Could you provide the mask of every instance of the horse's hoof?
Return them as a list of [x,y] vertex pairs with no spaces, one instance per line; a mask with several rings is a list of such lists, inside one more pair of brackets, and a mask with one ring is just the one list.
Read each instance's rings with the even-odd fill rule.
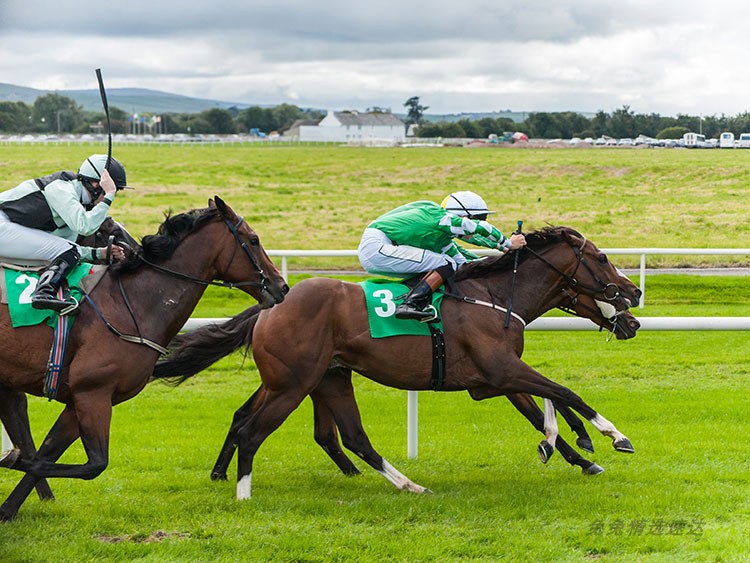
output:
[[582,469],[582,474],[589,476],[597,475],[604,472],[604,468],[595,463],[591,463],[591,465],[587,467]]
[[212,481],[227,481],[228,479],[226,472],[212,472],[210,477]]
[[635,451],[633,446],[629,439],[623,437],[623,438],[617,441],[613,442],[613,446],[615,450],[620,452],[627,453],[634,453]]
[[21,453],[20,449],[14,448],[0,454],[0,467],[9,468],[13,468],[13,467],[20,457]]
[[554,452],[554,448],[547,440],[543,440],[537,448],[538,455],[542,463],[546,464]]
[[588,453],[594,453],[594,447],[592,442],[590,438],[586,437],[579,437],[576,441],[577,446],[582,450]]

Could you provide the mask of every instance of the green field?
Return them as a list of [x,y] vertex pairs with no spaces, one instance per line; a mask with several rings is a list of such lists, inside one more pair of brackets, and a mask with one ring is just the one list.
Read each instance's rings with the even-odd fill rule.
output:
[[[744,332],[642,332],[633,341],[607,341],[602,333],[529,333],[524,360],[546,375],[578,392],[632,440],[637,454],[620,454],[590,427],[597,453],[588,456],[607,470],[595,478],[584,477],[557,455],[544,467],[534,452],[541,437],[503,398],[474,403],[465,393],[420,393],[420,448],[417,460],[406,456],[406,395],[356,376],[355,386],[365,426],[376,449],[398,469],[434,493],[424,496],[401,492],[356,458],[363,475],[352,479],[341,475],[312,439],[312,409],[308,400],[266,441],[256,457],[252,500],[238,504],[233,481],[214,483],[208,477],[233,412],[260,383],[254,364],[237,353],[176,389],[157,383],[114,410],[109,468],[94,481],[52,480],[57,501],[46,504],[31,496],[14,522],[0,524],[0,562],[121,561],[229,562],[238,561],[750,561],[750,472],[744,439],[750,424],[744,417],[750,393],[750,336]],[[354,248],[366,220],[398,203],[421,197],[440,200],[446,191],[471,188],[486,195],[507,231],[522,217],[529,229],[549,223],[573,225],[602,247],[748,247],[747,205],[748,151],[463,150],[205,147],[124,147],[118,151],[138,189],[117,200],[112,212],[138,235],[153,233],[167,208],[179,211],[202,205],[215,192],[237,208],[260,233],[267,249]],[[649,276],[647,305],[635,315],[750,316],[750,277]],[[69,165],[91,151],[85,147],[1,147],[0,165],[10,186],[26,177]],[[211,287],[195,316],[230,315],[251,304],[242,293]],[[38,442],[61,410],[58,404],[31,398],[32,423]],[[21,474],[1,470],[0,497],[7,495]],[[78,443],[62,460],[81,463],[86,457]],[[664,263],[684,263],[680,257],[666,257]]]

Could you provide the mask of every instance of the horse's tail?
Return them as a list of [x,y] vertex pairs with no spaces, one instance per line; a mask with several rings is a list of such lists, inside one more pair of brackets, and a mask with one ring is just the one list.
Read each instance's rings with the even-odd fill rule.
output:
[[246,355],[252,343],[252,332],[261,311],[261,306],[255,305],[238,314],[221,324],[212,323],[195,330],[176,336],[169,344],[170,354],[156,364],[151,379],[161,379],[174,386],[178,385],[244,345]]

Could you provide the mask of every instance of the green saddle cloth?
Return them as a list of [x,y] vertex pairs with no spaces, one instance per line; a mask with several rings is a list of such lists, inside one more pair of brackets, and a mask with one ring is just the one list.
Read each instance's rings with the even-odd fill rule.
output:
[[[10,316],[13,327],[31,326],[47,322],[48,326],[55,327],[59,314],[53,310],[44,310],[34,309],[30,303],[40,275],[36,271],[22,270],[14,270],[4,265],[6,289]],[[82,294],[77,288],[83,278],[91,273],[93,267],[89,264],[79,264],[67,277],[68,282],[72,296],[77,300],[81,300]]]
[[[394,317],[396,306],[402,303],[409,290],[407,286],[397,281],[382,279],[372,279],[360,283],[365,294],[371,338],[381,338],[406,335],[430,335],[430,325],[443,330],[442,320],[440,316],[430,323],[424,323],[411,319],[398,319]],[[433,293],[432,304],[439,313],[442,300],[444,296],[441,289]]]

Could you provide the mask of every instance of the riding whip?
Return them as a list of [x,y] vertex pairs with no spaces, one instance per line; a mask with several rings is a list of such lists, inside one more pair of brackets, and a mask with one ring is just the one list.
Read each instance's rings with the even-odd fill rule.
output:
[[[509,297],[505,322],[504,324],[504,328],[509,328],[511,316],[513,296],[514,291],[519,258],[519,250],[515,250],[514,261],[514,266],[512,278],[510,295]],[[514,234],[522,234],[522,229],[523,221],[518,219],[517,225],[517,229]]]
[[102,77],[101,70],[98,68],[95,70],[99,86],[100,94],[107,122],[108,146],[107,160],[105,165],[105,169],[109,170],[110,163],[112,156],[112,137],[110,116],[106,93]]

